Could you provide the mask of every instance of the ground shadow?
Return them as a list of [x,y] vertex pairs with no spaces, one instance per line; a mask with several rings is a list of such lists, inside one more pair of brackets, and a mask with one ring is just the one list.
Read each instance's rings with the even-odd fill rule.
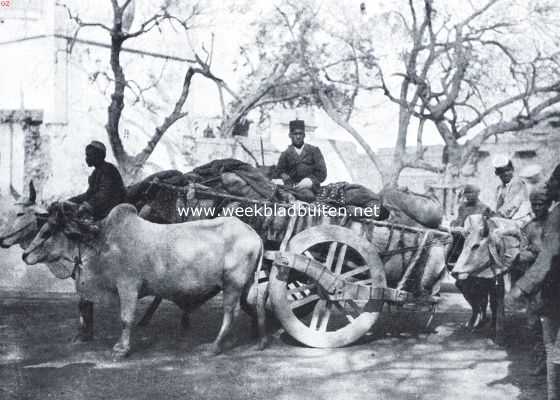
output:
[[[222,398],[225,390],[232,399],[374,398],[385,399],[480,398],[485,392],[508,393],[515,387],[518,399],[545,399],[545,385],[529,376],[532,341],[521,314],[508,315],[506,322],[507,335],[504,350],[484,338],[485,332],[472,333],[461,327],[469,315],[464,307],[449,308],[437,314],[429,332],[422,328],[425,316],[404,312],[383,313],[375,328],[357,343],[342,349],[315,349],[303,347],[274,327],[272,345],[263,352],[255,352],[249,317],[242,314],[234,327],[232,338],[224,356],[210,357],[203,354],[204,345],[215,338],[221,322],[221,302],[216,298],[191,315],[191,328],[186,332],[180,332],[181,311],[170,302],[163,302],[149,326],[134,330],[133,353],[124,361],[113,364],[109,352],[121,332],[117,307],[97,307],[95,313],[95,341],[73,346],[69,342],[77,327],[77,299],[72,297],[20,298],[0,297],[0,344],[0,399],[42,399],[50,396],[60,399],[96,398],[149,399],[156,398],[207,399]],[[138,315],[148,306],[150,299],[143,299]],[[498,378],[484,381],[486,373]]]

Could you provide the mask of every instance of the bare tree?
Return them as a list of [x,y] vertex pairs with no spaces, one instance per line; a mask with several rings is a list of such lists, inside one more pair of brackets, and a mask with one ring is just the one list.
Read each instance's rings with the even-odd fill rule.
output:
[[[517,21],[506,19],[484,18],[492,8],[506,1],[492,0],[475,9],[466,18],[451,26],[440,19],[438,26],[434,26],[437,19],[433,0],[424,0],[420,11],[411,0],[409,5],[412,22],[410,28],[412,44],[401,86],[400,97],[393,96],[385,84],[381,85],[385,93],[392,101],[398,102],[401,112],[399,123],[399,140],[404,137],[407,125],[411,117],[434,123],[447,146],[450,172],[453,176],[459,174],[460,170],[473,156],[482,143],[490,137],[502,133],[527,129],[548,118],[555,112],[553,106],[560,102],[560,76],[558,68],[558,53],[541,54],[538,50],[531,56],[515,50],[508,42],[508,35],[511,41],[512,29]],[[500,63],[508,69],[510,84],[505,84],[491,71],[493,63]],[[415,165],[407,163],[405,158],[404,166]],[[407,97],[410,90],[413,97]]]
[[[271,6],[269,13],[258,16],[254,38],[240,47],[235,79],[228,82],[213,73],[214,35],[207,46],[195,46],[190,41],[189,32],[201,11],[199,6],[177,8],[172,1],[165,1],[159,11],[142,22],[135,21],[134,0],[111,0],[113,16],[111,25],[86,22],[68,11],[79,29],[89,27],[105,30],[111,37],[110,68],[111,95],[106,128],[114,154],[122,171],[132,179],[148,159],[166,131],[187,114],[185,107],[193,77],[197,74],[216,83],[217,102],[221,105],[220,137],[230,137],[235,126],[254,110],[259,110],[263,119],[278,104],[290,106],[306,105],[321,107],[331,119],[348,132],[364,149],[381,174],[384,184],[396,185],[400,172],[405,168],[421,168],[436,172],[446,171],[454,177],[466,163],[473,161],[477,149],[489,137],[509,131],[526,129],[551,116],[559,100],[558,44],[545,51],[522,51],[515,46],[517,22],[499,9],[516,0],[473,0],[472,10],[459,19],[449,10],[435,0],[409,0],[406,5],[376,17],[368,25],[329,14],[321,2],[307,0],[297,3],[287,0],[277,7]],[[185,32],[185,42],[190,53],[180,92],[173,107],[157,125],[144,148],[133,156],[124,149],[121,130],[122,114],[127,100],[149,104],[145,96],[149,89],[127,78],[120,58],[125,42],[159,28],[164,22]],[[385,165],[371,148],[355,116],[360,98],[380,93],[398,108],[393,162]],[[400,70],[395,73],[386,70],[378,51],[380,44],[368,35],[371,24],[388,26],[386,15],[395,16],[402,38]],[[423,135],[425,127],[436,128],[446,145],[450,160],[447,166],[432,165],[424,160]],[[540,0],[533,3],[532,18],[544,23],[558,14],[555,6],[544,7],[541,3],[551,0]],[[416,152],[407,153],[407,139],[416,125]],[[150,107],[152,113],[157,117],[163,110]]]
[[[555,107],[560,101],[559,45],[554,38],[558,28],[554,22],[560,14],[558,7],[548,0],[533,2],[529,5],[521,2],[525,12],[524,17],[509,17],[508,8],[517,4],[514,0],[481,0],[463,4],[461,14],[446,3],[433,0],[411,0],[375,17],[365,24],[358,14],[358,9],[336,26],[337,15],[325,16],[322,4],[309,0],[304,5],[288,2],[279,12],[284,18],[283,24],[297,44],[297,55],[315,95],[315,104],[323,109],[332,120],[352,135],[365,150],[379,171],[384,184],[396,185],[401,171],[406,168],[419,168],[456,177],[464,165],[475,160],[478,147],[490,137],[507,132],[527,129],[555,115]],[[369,146],[353,117],[357,97],[373,96],[381,92],[397,109],[394,153],[391,164],[384,164]],[[423,133],[427,126],[437,130],[446,145],[448,165],[432,165],[424,159]],[[396,71],[388,70],[380,52],[386,38],[397,34],[400,48],[390,48],[391,52],[400,55],[400,68]],[[518,38],[527,34],[516,30],[522,24],[541,27],[531,32],[533,42],[527,40],[524,47]],[[413,127],[417,127],[415,152],[407,152],[407,141]],[[372,37],[382,25],[390,32],[379,41]],[[534,43],[540,41],[551,45],[538,48]]]
[[[280,6],[273,7],[269,16],[259,23],[256,43],[251,52],[256,54],[257,62],[253,62],[247,55],[251,50],[243,49],[242,55],[246,56],[246,64],[252,67],[247,77],[257,85],[247,99],[260,98],[256,101],[249,100],[253,108],[261,109],[270,106],[274,107],[280,104],[287,106],[308,106],[322,108],[339,125],[348,131],[366,152],[370,158],[377,166],[379,171],[384,171],[377,156],[368,143],[350,123],[354,109],[354,105],[360,89],[360,65],[371,64],[371,55],[367,54],[358,55],[352,47],[328,35],[323,35],[322,21],[319,15],[321,5],[312,0],[297,3],[287,0]],[[346,75],[353,83],[351,89],[330,84],[320,76],[322,71],[326,74],[330,71],[349,71],[353,71]],[[273,67],[274,72],[265,74],[269,78],[261,79],[262,67],[267,68]],[[341,44],[346,48],[339,52]],[[234,108],[239,107],[239,103],[234,103]],[[254,68],[255,63],[260,68]]]
[[[127,8],[134,0],[125,0],[121,7],[116,0],[111,0],[113,12],[113,24],[110,29],[111,43],[110,65],[114,76],[114,88],[111,97],[111,102],[108,108],[108,119],[106,128],[114,155],[124,173],[130,178],[135,176],[152,153],[154,149],[165,133],[175,122],[187,115],[183,108],[189,94],[191,82],[195,74],[205,72],[201,69],[189,66],[185,74],[180,94],[173,109],[154,130],[154,133],[143,150],[134,156],[129,155],[124,148],[121,138],[119,127],[124,106],[124,93],[128,84],[120,60],[123,43],[127,40],[147,33],[163,21],[173,18],[166,5],[162,6],[160,13],[154,15],[142,22],[137,31],[127,32],[123,29],[123,17]],[[183,20],[183,26],[188,27],[187,22],[196,16],[198,12],[197,6],[193,6],[192,13]]]
[[131,30],[135,14],[135,0],[123,0],[120,5],[118,0],[111,0],[112,18],[112,24],[108,25],[98,22],[87,22],[82,20],[78,13],[73,13],[67,5],[59,4],[67,9],[68,17],[77,24],[73,39],[76,39],[81,29],[90,27],[102,29],[110,36],[110,66],[112,77],[102,71],[95,74],[103,74],[112,83],[111,100],[108,109],[106,129],[111,147],[119,168],[127,180],[133,180],[152,153],[166,131],[179,120],[187,115],[184,105],[189,95],[192,79],[197,74],[207,75],[207,70],[203,68],[193,59],[185,72],[180,92],[173,108],[154,129],[152,134],[146,145],[139,153],[132,155],[127,152],[123,145],[121,124],[125,102],[125,91],[129,91],[135,95],[137,101],[143,98],[144,92],[151,88],[141,88],[135,81],[127,79],[121,60],[121,55],[124,43],[130,39],[137,38],[159,27],[163,22],[179,21],[184,29],[189,29],[192,20],[199,15],[200,10],[197,4],[191,7],[186,17],[178,17],[172,13],[173,5],[171,1],[165,1],[157,12],[138,24],[137,30]]
[[[377,83],[368,84],[331,79],[333,83],[359,87],[368,91],[381,90],[386,98],[398,106],[398,121],[393,162],[385,177],[385,183],[396,185],[401,170],[408,167],[425,169],[436,172],[443,172],[442,167],[428,164],[423,158],[422,134],[426,123],[434,125],[445,143],[448,159],[445,171],[455,178],[464,165],[474,160],[478,148],[487,138],[507,132],[525,130],[557,114],[554,107],[560,103],[560,54],[557,42],[543,51],[532,42],[527,43],[536,50],[517,45],[516,27],[522,22],[543,25],[542,31],[550,33],[550,27],[544,27],[547,15],[560,16],[559,9],[550,2],[535,2],[527,14],[533,21],[522,21],[508,17],[507,9],[513,2],[506,0],[491,0],[476,6],[462,20],[456,21],[451,14],[435,10],[435,0],[409,0],[406,11],[393,11],[403,30],[406,46],[402,54],[403,69],[388,79],[399,79],[397,91],[388,82],[387,73],[379,62],[373,62],[377,72]],[[413,119],[418,121],[416,153],[406,153],[407,138]],[[372,43],[357,44],[347,41],[348,45],[358,54],[372,54]],[[536,36],[535,41],[547,39]]]
[[[310,86],[301,83],[306,76],[298,66],[297,59],[283,40],[276,40],[265,19],[259,22],[254,40],[241,48],[239,56],[244,67],[239,67],[239,79],[230,83],[213,73],[213,67],[215,46],[213,33],[209,34],[210,39],[206,44],[194,45],[189,34],[193,25],[202,12],[199,4],[178,7],[173,1],[165,1],[157,12],[140,23],[136,23],[137,30],[132,30],[134,15],[134,0],[111,0],[112,22],[110,26],[97,22],[87,22],[65,5],[70,19],[76,23],[75,40],[82,28],[96,28],[107,32],[111,38],[110,55],[110,72],[98,71],[91,75],[94,81],[101,76],[111,84],[110,103],[108,110],[106,129],[113,152],[120,169],[128,180],[133,180],[148,159],[163,136],[175,123],[188,114],[185,104],[190,93],[191,83],[195,75],[200,75],[216,84],[218,101],[222,110],[222,121],[218,128],[220,137],[230,137],[236,125],[256,108],[265,116],[277,104],[292,104],[310,94]],[[145,96],[148,91],[157,87],[162,78],[163,72],[148,85],[143,86],[132,79],[127,78],[121,58],[126,41],[137,38],[159,28],[164,23],[185,33],[184,40],[191,57],[187,60],[188,66],[183,79],[181,90],[173,108],[157,125],[144,148],[136,154],[129,154],[123,144],[123,112],[127,104],[133,105],[139,102],[153,115],[159,115],[162,107],[157,107]]]
[[301,69],[297,58],[293,52],[293,42],[278,30],[278,15],[274,13],[260,16],[252,39],[240,46],[239,58],[236,62],[235,72],[239,74],[237,90],[220,81],[217,82],[222,106],[222,123],[220,129],[220,134],[225,137],[230,136],[236,124],[245,117],[253,110],[259,110],[262,118],[266,118],[269,112],[279,105],[293,105],[306,103],[311,91],[310,87],[306,82],[306,75]]

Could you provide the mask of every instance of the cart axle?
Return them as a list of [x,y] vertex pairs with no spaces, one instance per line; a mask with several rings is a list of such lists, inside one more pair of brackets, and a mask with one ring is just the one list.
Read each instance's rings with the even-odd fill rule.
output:
[[400,304],[414,301],[415,297],[410,292],[391,288],[370,286],[354,283],[335,273],[319,262],[303,255],[293,253],[285,251],[266,251],[264,257],[273,262],[276,266],[284,268],[284,273],[287,278],[288,269],[294,269],[308,276],[318,283],[319,286],[323,288],[327,300],[332,301],[338,301],[363,300],[361,301],[373,300]]

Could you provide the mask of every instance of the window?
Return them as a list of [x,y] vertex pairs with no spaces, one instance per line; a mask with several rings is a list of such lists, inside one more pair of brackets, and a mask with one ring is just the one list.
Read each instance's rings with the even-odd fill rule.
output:
[[535,150],[520,150],[522,151],[517,151],[514,153],[514,157],[521,159],[529,159],[533,158],[537,156],[537,154]]
[[482,150],[478,150],[477,153],[477,158],[480,160],[484,159],[490,156],[490,153],[487,151]]

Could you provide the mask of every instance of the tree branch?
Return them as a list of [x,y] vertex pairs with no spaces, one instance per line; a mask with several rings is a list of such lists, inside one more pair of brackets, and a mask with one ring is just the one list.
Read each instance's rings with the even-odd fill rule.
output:
[[157,26],[164,20],[170,18],[166,11],[162,14],[156,14],[151,17],[147,20],[143,22],[138,30],[134,32],[123,35],[124,40],[137,37],[143,34],[147,33]]
[[114,88],[111,97],[111,102],[108,108],[108,121],[106,125],[106,130],[108,134],[112,149],[119,166],[124,167],[127,163],[129,156],[125,150],[119,134],[119,125],[124,105],[124,95],[126,84],[126,80],[124,72],[120,63],[120,55],[122,48],[123,41],[122,34],[122,11],[118,5],[117,0],[111,0],[114,12],[113,17],[113,27],[111,30],[111,46],[110,63],[114,78]]
[[65,3],[57,2],[56,5],[59,6],[64,7],[67,12],[69,19],[73,20],[78,26],[78,30],[79,29],[83,27],[98,27],[103,29],[109,32],[111,32],[111,28],[101,23],[95,22],[86,22],[82,21],[78,14],[74,15],[72,13],[70,9]]
[[355,83],[354,88],[350,100],[349,108],[345,117],[346,121],[349,121],[352,115],[355,103],[356,98],[359,92],[360,84],[360,71],[356,53],[354,46],[350,46],[354,57],[355,78]]
[[455,26],[459,28],[460,28],[468,25],[474,20],[486,12],[486,11],[500,0],[490,0],[488,3],[479,9],[474,12],[461,22],[460,23]]
[[360,145],[366,152],[368,156],[372,161],[379,172],[384,183],[386,182],[387,170],[377,155],[369,145],[362,137],[355,128],[353,128],[343,116],[338,113],[330,100],[322,88],[317,88],[318,96],[323,107],[328,116],[342,128],[351,134],[351,135]]
[[425,170],[439,174],[445,172],[445,167],[437,166],[429,163],[422,159],[414,158],[416,159],[408,159],[408,157],[404,157],[404,160],[401,165],[401,170],[407,168],[412,168]]
[[199,69],[191,67],[186,71],[181,94],[175,105],[174,109],[172,111],[164,120],[160,126],[155,129],[155,132],[146,146],[135,158],[134,162],[139,169],[149,157],[160,140],[165,133],[174,123],[188,114],[188,112],[183,112],[182,109],[188,97],[191,83],[193,76],[197,73],[201,73],[203,72]]
[[465,136],[468,132],[471,129],[482,122],[483,120],[491,114],[500,110],[505,107],[513,104],[523,99],[528,97],[533,94],[553,92],[560,90],[560,81],[554,83],[554,84],[542,87],[537,87],[528,92],[524,92],[517,95],[504,100],[489,107],[484,111],[479,113],[479,116],[468,123],[459,131],[460,136]]
[[560,103],[560,94],[558,94],[540,103],[529,111],[529,115],[522,117],[518,116],[508,121],[501,121],[488,126],[471,139],[465,143],[465,150],[463,154],[463,159],[466,160],[471,153],[475,150],[491,136],[507,132],[518,131],[531,128],[543,121],[557,116],[558,111],[554,110],[543,112],[548,108],[559,103]]

